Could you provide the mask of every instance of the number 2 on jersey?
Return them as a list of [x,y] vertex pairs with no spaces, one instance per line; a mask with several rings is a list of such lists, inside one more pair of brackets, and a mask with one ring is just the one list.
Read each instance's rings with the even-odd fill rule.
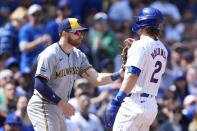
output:
[[154,78],[154,75],[160,71],[162,66],[162,63],[159,61],[158,60],[155,64],[156,69],[154,71],[152,74],[150,82],[157,83],[158,81],[158,79]]

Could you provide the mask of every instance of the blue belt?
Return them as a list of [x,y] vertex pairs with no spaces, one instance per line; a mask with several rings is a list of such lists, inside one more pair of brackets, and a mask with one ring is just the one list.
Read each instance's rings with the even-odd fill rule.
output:
[[[153,97],[154,96],[146,93],[142,93],[141,92],[140,97],[149,97],[149,96]],[[135,93],[129,93],[128,96],[129,97],[133,94]]]

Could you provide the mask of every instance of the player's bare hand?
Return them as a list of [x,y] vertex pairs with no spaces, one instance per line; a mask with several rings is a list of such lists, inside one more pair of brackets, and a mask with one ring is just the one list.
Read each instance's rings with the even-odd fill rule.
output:
[[134,41],[136,41],[136,39],[130,38],[126,38],[128,39],[124,40],[124,44],[128,46],[129,48],[131,46]]
[[62,110],[66,118],[66,116],[71,116],[75,114],[75,108],[69,103],[64,100],[60,100],[59,104],[58,102],[58,107]]

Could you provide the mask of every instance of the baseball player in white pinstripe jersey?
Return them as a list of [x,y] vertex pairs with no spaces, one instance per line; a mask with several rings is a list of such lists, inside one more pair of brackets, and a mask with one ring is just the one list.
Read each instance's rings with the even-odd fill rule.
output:
[[140,37],[140,39],[133,42],[127,53],[127,60],[125,66],[125,73],[123,82],[120,90],[116,96],[111,102],[106,111],[105,118],[105,123],[106,127],[110,128],[113,126],[113,131],[148,131],[150,126],[154,120],[156,116],[157,112],[157,103],[155,97],[157,94],[161,78],[165,70],[167,59],[167,51],[165,47],[162,42],[158,39],[159,31],[159,26],[163,19],[163,16],[160,11],[154,8],[148,7],[147,8],[143,8],[138,16],[136,16],[137,20],[133,25],[132,30],[137,33]]
[[115,73],[98,73],[89,63],[84,53],[75,47],[80,45],[83,37],[83,31],[87,29],[81,26],[77,19],[73,18],[67,18],[59,25],[60,41],[48,47],[42,52],[39,54],[35,80],[35,87],[34,94],[30,100],[27,109],[29,117],[34,127],[35,131],[66,131],[65,117],[74,115],[75,111],[74,107],[67,102],[70,96],[71,90],[73,86],[74,82],[78,75],[80,75],[85,78],[91,83],[96,86],[101,85],[107,84],[111,82],[120,78],[120,74],[122,71]]

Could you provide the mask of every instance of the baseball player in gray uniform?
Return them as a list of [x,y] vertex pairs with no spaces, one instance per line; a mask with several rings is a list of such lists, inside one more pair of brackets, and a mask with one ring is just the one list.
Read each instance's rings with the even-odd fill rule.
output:
[[140,39],[133,42],[130,48],[128,48],[127,54],[127,58],[125,66],[125,72],[124,79],[121,86],[120,90],[115,97],[111,102],[106,111],[105,122],[106,127],[111,128],[113,125],[113,131],[149,131],[150,126],[154,120],[157,114],[157,103],[155,97],[157,94],[161,79],[162,75],[165,71],[168,53],[163,43],[158,39],[159,31],[159,27],[163,20],[163,16],[161,12],[156,8],[146,7],[141,10],[140,15],[136,16],[136,20],[132,27],[132,30],[140,35]]
[[67,18],[60,23],[59,28],[60,39],[59,42],[52,44],[39,54],[37,68],[35,76],[35,85],[34,94],[31,98],[28,104],[27,109],[28,115],[34,127],[35,131],[66,131],[65,117],[74,115],[75,111],[73,106],[67,102],[70,96],[71,91],[75,80],[79,75],[87,79],[91,83],[96,86],[101,85],[107,84],[111,82],[120,78],[123,73],[121,69],[120,72],[109,74],[111,73],[99,73],[89,64],[88,60],[83,52],[76,48],[76,47],[80,45],[83,37],[83,31],[88,29],[81,26],[81,25],[76,18]]

